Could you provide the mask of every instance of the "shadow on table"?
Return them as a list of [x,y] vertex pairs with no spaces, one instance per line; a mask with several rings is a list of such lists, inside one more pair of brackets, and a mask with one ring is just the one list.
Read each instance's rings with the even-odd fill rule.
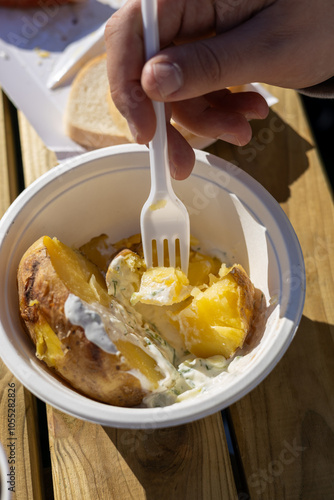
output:
[[[255,389],[247,396],[232,406],[232,420],[238,413],[243,418],[249,414],[249,397],[256,403],[259,396],[258,407],[262,404],[268,405],[274,415],[279,414],[281,407],[286,408],[284,417],[290,421],[290,426],[276,428],[276,432],[283,432],[282,436],[277,438],[278,442],[286,440],[292,443],[297,439],[298,445],[303,446],[303,454],[290,466],[292,474],[302,473],[302,487],[305,498],[316,498],[320,483],[316,481],[318,490],[314,492],[314,474],[320,474],[323,479],[323,493],[329,489],[332,479],[332,466],[334,458],[334,435],[330,426],[332,417],[329,398],[334,390],[334,380],[330,373],[334,354],[331,339],[334,326],[321,322],[313,321],[303,316],[295,337],[291,345],[281,361],[263,383],[262,389]],[[196,422],[191,424],[164,429],[138,430],[117,430],[104,427],[104,430],[135,476],[145,492],[147,500],[163,500],[169,498],[189,498],[190,491],[195,491],[194,482],[200,488],[203,471],[211,465],[207,463],[208,457],[202,453],[196,438]],[[266,392],[268,400],[263,401],[263,388],[270,387]],[[273,478],[282,482],[289,472],[285,471],[285,477]],[[281,385],[284,381],[287,385],[283,392]],[[246,493],[239,490],[239,494],[247,498]],[[264,419],[269,416],[264,411]],[[260,414],[256,414],[256,419],[260,419]],[[269,424],[265,421],[263,429]],[[313,491],[315,497],[309,495]]]
[[[236,438],[240,446],[241,456],[254,456],[256,465],[248,463],[248,469],[245,473],[245,478],[250,488],[250,496],[256,498],[257,488],[260,484],[259,480],[262,471],[269,471],[268,480],[261,481],[261,490],[264,499],[270,497],[269,491],[276,491],[279,499],[279,491],[285,492],[285,498],[296,498],[311,499],[330,498],[333,493],[334,436],[333,401],[334,386],[333,367],[334,348],[333,341],[334,325],[312,320],[303,315],[297,332],[289,348],[281,360],[264,381],[250,393],[229,408],[234,427]],[[271,464],[278,463],[279,456],[283,456],[286,445],[294,444],[298,451],[289,463],[283,463],[280,472],[271,475]],[[260,428],[262,441],[258,446],[248,439],[248,435],[253,435]],[[244,421],[251,411],[251,420]]]
[[[159,500],[170,498],[190,498],[189,493],[195,491],[194,484],[188,484],[198,475],[198,484],[201,484],[202,467],[209,467],[203,463],[203,457],[198,451],[198,447],[194,441],[196,437],[196,423],[168,428],[162,429],[130,430],[122,429],[115,430],[104,427],[105,431],[137,479],[144,491],[146,500]],[[184,473],[188,468],[188,474]],[[196,467],[199,473],[196,474]],[[202,440],[198,439],[197,443]]]
[[243,147],[238,147],[219,141],[206,149],[209,152],[217,155],[237,165],[262,184],[279,203],[287,201],[290,195],[290,187],[307,169],[309,165],[307,154],[315,146],[302,137],[275,112],[271,109],[266,120],[256,120],[252,121],[253,136],[249,144]]

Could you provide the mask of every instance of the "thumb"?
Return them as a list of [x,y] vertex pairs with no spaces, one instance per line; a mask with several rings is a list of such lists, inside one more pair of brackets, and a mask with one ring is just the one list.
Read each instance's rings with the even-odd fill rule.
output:
[[240,85],[256,81],[266,82],[269,70],[274,75],[273,47],[275,38],[275,30],[270,31],[259,14],[258,18],[253,18],[245,23],[227,32],[217,36],[167,48],[160,52],[146,63],[142,71],[141,83],[144,90],[151,99],[162,101],[178,101],[196,97],[234,85]]

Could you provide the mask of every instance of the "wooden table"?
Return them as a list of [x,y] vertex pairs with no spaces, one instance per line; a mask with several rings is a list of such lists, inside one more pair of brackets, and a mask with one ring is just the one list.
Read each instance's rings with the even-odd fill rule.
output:
[[[235,163],[262,183],[281,205],[292,223],[300,240],[306,264],[307,288],[305,308],[299,329],[287,353],[267,378],[252,392],[223,412],[190,424],[172,428],[147,431],[118,430],[80,421],[43,404],[27,391],[1,363],[0,368],[0,440],[6,446],[8,442],[8,387],[15,387],[15,491],[13,498],[17,500],[55,499],[60,500],[95,500],[236,499],[304,499],[317,500],[334,498],[334,262],[334,214],[330,190],[298,96],[295,92],[269,87],[270,91],[280,99],[266,120],[253,123],[254,138],[248,146],[239,148],[218,142],[209,148],[211,152]],[[23,187],[57,163],[54,154],[46,149],[21,112],[17,113],[4,94],[0,94],[0,212],[1,216]]]

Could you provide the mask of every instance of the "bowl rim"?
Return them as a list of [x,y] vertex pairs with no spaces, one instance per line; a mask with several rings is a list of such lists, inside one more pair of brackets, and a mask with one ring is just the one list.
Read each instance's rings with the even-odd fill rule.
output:
[[[292,340],[298,327],[302,314],[305,298],[305,287],[301,287],[293,317],[280,319],[281,334],[274,344],[267,362],[264,367],[259,364],[253,367],[250,373],[243,373],[238,379],[238,384],[243,384],[240,390],[234,391],[235,382],[225,391],[222,398],[209,396],[200,399],[200,404],[196,404],[196,399],[163,408],[124,408],[107,405],[82,396],[81,404],[73,408],[73,401],[69,395],[65,395],[59,384],[55,383],[52,391],[48,390],[51,382],[44,382],[37,371],[28,363],[25,368],[30,376],[24,378],[22,369],[17,369],[18,364],[22,364],[22,358],[16,351],[5,332],[0,317],[0,339],[3,346],[1,356],[8,368],[27,389],[44,402],[77,418],[108,426],[126,428],[158,428],[178,425],[205,417],[231,405],[255,388],[273,369],[286,351]],[[148,148],[134,144],[116,146],[95,150],[67,160],[40,176],[17,197],[6,212],[0,222],[0,253],[5,239],[17,214],[22,210],[21,205],[31,199],[39,190],[65,173],[76,168],[83,168],[86,163],[106,157],[129,153],[135,153],[148,156]],[[195,150],[196,161],[207,163],[213,168],[223,169],[230,165],[237,174],[238,180],[257,196],[264,203],[280,229],[283,228],[287,231],[285,235],[289,256],[293,253],[293,260],[299,264],[301,275],[305,277],[304,261],[299,241],[289,220],[281,207],[263,186],[243,170],[220,158],[204,151]]]

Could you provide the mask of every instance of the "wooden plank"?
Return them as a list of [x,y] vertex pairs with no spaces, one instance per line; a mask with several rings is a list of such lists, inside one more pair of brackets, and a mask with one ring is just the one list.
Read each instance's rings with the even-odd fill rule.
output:
[[332,498],[334,494],[333,478],[334,470],[334,351],[333,338],[334,310],[333,306],[334,288],[334,213],[330,190],[324,175],[300,101],[295,92],[272,88],[272,92],[281,100],[274,107],[265,123],[254,123],[254,138],[251,144],[243,148],[225,148],[222,143],[214,145],[215,152],[236,162],[264,185],[281,204],[294,227],[301,244],[305,260],[307,284],[305,306],[301,323],[294,340],[283,359],[261,385],[230,408],[250,495],[253,499],[284,498],[323,499]]
[[37,423],[36,403],[35,399],[10,372],[0,360],[0,440],[7,454],[9,463],[10,471],[9,481],[7,487],[12,490],[12,500],[28,500],[26,499],[38,500],[43,498],[43,485],[41,469]]
[[79,421],[60,412],[49,408],[50,443],[54,478],[55,500],[78,500],[84,498],[107,498],[111,500],[128,499],[144,500],[145,498],[204,500],[223,498],[231,499],[236,497],[227,448],[219,414],[191,424],[166,429],[146,430],[123,430],[104,427]]
[[[173,429],[150,431],[132,431],[107,428],[81,421],[48,407],[49,436],[55,500],[78,500],[83,498],[134,499],[159,498],[163,499],[172,498],[201,499],[236,498],[236,492],[222,420],[220,414],[198,422]],[[54,155],[46,150],[42,142],[29,125],[21,112],[19,118],[25,181],[32,182],[35,178],[54,166],[56,161]],[[129,442],[135,444],[129,447]]]
[[19,111],[18,115],[21,143],[24,181],[26,186],[30,185],[35,179],[58,164],[56,156],[52,151],[48,150],[34,129],[30,125],[23,113]]
[[[10,372],[0,359],[0,440],[4,447],[8,457],[10,470],[7,487],[13,490],[13,500],[25,500],[29,499],[38,500],[42,498],[42,487],[38,435],[36,426],[37,422],[35,399]],[[12,124],[12,118],[9,111],[9,101],[0,89],[0,215],[2,216],[9,205],[18,194],[15,146],[15,139]]]
[[9,110],[9,103],[7,98],[0,89],[0,174],[1,178],[0,189],[0,218],[4,214],[11,202],[14,200],[18,193],[16,177],[16,167],[15,154],[14,139],[11,124],[11,118]]

